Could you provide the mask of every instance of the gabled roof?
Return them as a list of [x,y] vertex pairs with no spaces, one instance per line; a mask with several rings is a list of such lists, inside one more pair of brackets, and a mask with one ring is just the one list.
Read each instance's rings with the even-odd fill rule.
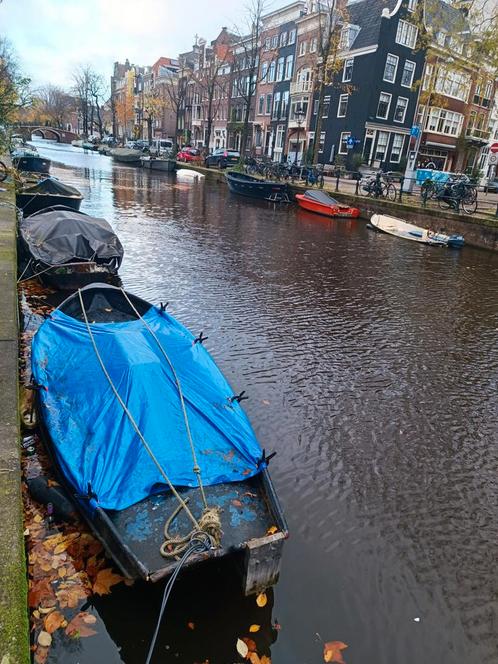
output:
[[346,22],[360,27],[360,30],[351,48],[354,50],[376,45],[378,42],[382,17],[382,12],[386,7],[391,13],[396,6],[398,0],[361,0],[348,5],[346,9],[347,13]]

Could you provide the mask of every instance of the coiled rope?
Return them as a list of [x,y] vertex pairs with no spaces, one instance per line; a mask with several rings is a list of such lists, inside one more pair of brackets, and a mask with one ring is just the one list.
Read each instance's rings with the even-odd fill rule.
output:
[[[179,393],[194,461],[194,471],[197,475],[205,508],[201,517],[198,522],[187,505],[188,499],[184,500],[174,486],[149,445],[145,439],[130,411],[122,399],[107,370],[97,347],[88,319],[82,296],[81,289],[78,289],[79,300],[86,327],[95,353],[105,376],[113,392],[133,427],[142,444],[175,497],[180,504],[167,521],[164,528],[165,540],[160,548],[160,552],[163,557],[175,557],[187,550],[190,542],[195,535],[204,533],[208,535],[212,547],[220,547],[222,533],[221,529],[220,510],[216,507],[208,507],[200,475],[197,462],[180,383],[172,364],[170,360],[153,331],[143,319],[129,299],[123,288],[121,291],[132,308],[153,336],[172,370]],[[178,515],[183,508],[193,525],[193,529],[184,537],[171,537],[168,531],[172,522]]]

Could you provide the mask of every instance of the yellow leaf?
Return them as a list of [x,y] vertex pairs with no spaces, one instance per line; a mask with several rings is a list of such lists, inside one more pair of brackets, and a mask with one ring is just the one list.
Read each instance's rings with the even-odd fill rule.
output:
[[41,515],[37,514],[36,516],[35,514],[34,521],[37,523],[41,523],[43,521],[43,517]]
[[274,526],[269,527],[267,531],[267,535],[271,535],[276,533],[278,530],[278,528],[277,527],[273,525]]
[[270,657],[266,656],[267,655],[262,655],[261,659],[260,657],[261,664],[271,664],[271,660]]
[[247,645],[239,637],[237,640],[236,647],[237,651],[241,657],[246,658],[248,654],[249,650]]
[[52,638],[50,634],[49,633],[45,631],[41,631],[38,635],[37,641],[40,646],[48,647],[50,646],[52,642]]
[[259,631],[260,629],[260,625],[256,624],[252,624],[249,629],[249,632],[254,633]]
[[123,577],[114,573],[111,568],[106,568],[98,572],[95,582],[93,586],[93,592],[100,595],[109,594],[112,586],[123,581]]
[[256,601],[258,607],[263,608],[267,603],[267,597],[265,592],[262,592],[257,596]]

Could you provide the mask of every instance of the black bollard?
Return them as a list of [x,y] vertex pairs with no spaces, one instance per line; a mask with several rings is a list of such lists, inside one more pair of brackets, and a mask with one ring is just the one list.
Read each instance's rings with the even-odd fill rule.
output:
[[401,177],[400,180],[399,185],[400,183],[399,194],[399,202],[402,202],[402,195],[404,183],[404,177]]
[[339,190],[339,184],[340,172],[338,169],[335,174],[336,176],[336,182],[335,191],[338,192]]

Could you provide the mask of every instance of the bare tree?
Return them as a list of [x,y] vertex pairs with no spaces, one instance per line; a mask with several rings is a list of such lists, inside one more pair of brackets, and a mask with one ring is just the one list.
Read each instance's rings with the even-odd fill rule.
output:
[[57,86],[49,84],[38,90],[36,96],[38,100],[38,107],[41,114],[51,125],[57,128],[63,128],[67,122],[68,116],[71,112],[75,110],[76,104],[76,100],[64,90]]
[[97,72],[91,65],[80,65],[73,75],[74,93],[78,100],[79,109],[82,121],[82,125],[83,135],[87,137],[97,129],[101,137],[103,133],[103,108],[108,92],[106,83],[102,75]]
[[[105,80],[103,76],[90,68],[88,74],[89,90],[89,94],[94,113],[92,117],[94,116],[93,123],[96,127],[100,137],[102,139],[104,131],[103,107],[108,96],[109,91]],[[91,129],[92,133],[94,128],[92,125]]]

